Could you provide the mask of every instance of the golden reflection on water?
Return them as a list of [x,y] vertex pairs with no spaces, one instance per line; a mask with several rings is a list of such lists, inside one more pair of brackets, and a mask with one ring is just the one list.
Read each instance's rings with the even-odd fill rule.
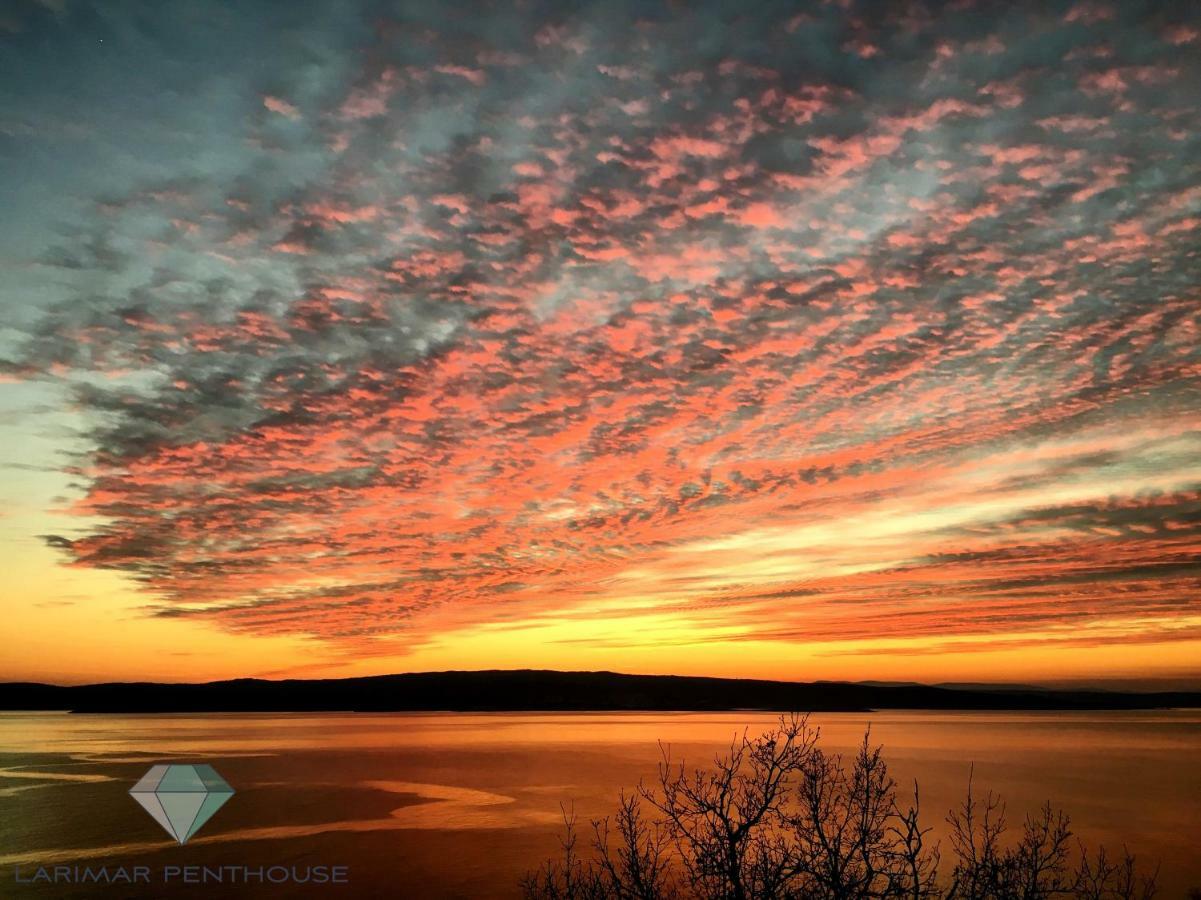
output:
[[[7,803],[28,806],[36,793],[86,789],[123,793],[149,763],[173,759],[212,760],[240,793],[189,846],[215,846],[274,840],[312,842],[322,836],[387,831],[444,834],[446,847],[457,846],[449,835],[521,830],[546,837],[561,819],[563,802],[574,802],[581,821],[611,812],[619,790],[653,778],[663,745],[670,746],[673,760],[703,766],[745,729],[754,735],[777,720],[764,713],[498,714],[76,716],[61,714],[0,714],[0,819]],[[827,750],[850,753],[869,727],[902,787],[919,780],[924,817],[938,830],[947,810],[961,799],[971,769],[978,787],[1004,793],[1014,822],[1047,798],[1072,814],[1076,833],[1091,844],[1103,842],[1164,860],[1164,884],[1180,889],[1201,882],[1201,862],[1194,851],[1201,833],[1201,711],[1090,713],[960,713],[892,711],[872,714],[822,714],[811,717]],[[67,808],[60,828],[46,822],[37,839],[9,829],[0,845],[0,865],[44,865],[157,852],[171,845],[163,841],[85,840],[72,832]],[[270,822],[269,790],[285,790],[331,797],[300,822],[286,809]],[[496,861],[507,874],[537,863],[548,844],[533,842],[526,858]],[[38,755],[24,764],[17,755]]]
[[[202,835],[189,840],[190,846],[262,840],[296,839],[338,832],[360,832],[399,829],[454,830],[509,828],[558,822],[562,816],[538,810],[522,809],[501,812],[492,808],[513,805],[516,798],[487,792],[444,785],[396,781],[371,781],[364,786],[390,793],[410,795],[424,802],[398,807],[387,818],[335,820],[321,823],[241,829],[210,835]],[[42,866],[155,851],[171,844],[166,841],[110,844],[88,848],[44,849],[29,852],[0,854],[0,866]],[[0,777],[15,777],[10,770],[0,770]],[[50,779],[59,779],[63,777],[50,773],[38,773]],[[112,780],[100,775],[96,780]]]

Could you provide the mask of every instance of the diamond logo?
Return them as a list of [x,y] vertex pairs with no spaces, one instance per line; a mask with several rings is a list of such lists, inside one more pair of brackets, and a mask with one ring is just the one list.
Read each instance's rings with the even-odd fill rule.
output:
[[152,767],[130,790],[131,796],[181,845],[186,843],[235,792],[209,764],[160,764]]

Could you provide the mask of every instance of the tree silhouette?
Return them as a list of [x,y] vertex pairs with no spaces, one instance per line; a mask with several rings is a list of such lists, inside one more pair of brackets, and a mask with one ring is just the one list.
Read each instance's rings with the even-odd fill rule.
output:
[[931,829],[921,825],[919,788],[915,782],[911,801],[901,802],[879,746],[871,745],[869,729],[851,761],[819,748],[819,731],[804,716],[792,715],[757,737],[744,733],[707,768],[690,770],[664,746],[656,784],[622,796],[615,815],[592,821],[591,855],[580,855],[574,812],[565,808],[561,858],[550,860],[521,881],[527,900],[789,900],[796,897],[823,900],[1048,900],[1059,897],[1087,900],[1149,900],[1155,894],[1155,874],[1141,874],[1128,851],[1112,859],[1103,847],[1093,856],[1081,842],[1073,844],[1069,818],[1048,804],[1025,820],[1017,841],[1009,843],[1004,803],[991,792],[979,800],[970,780],[965,800],[947,815],[951,863],[947,878],[940,877],[941,850],[927,840]]

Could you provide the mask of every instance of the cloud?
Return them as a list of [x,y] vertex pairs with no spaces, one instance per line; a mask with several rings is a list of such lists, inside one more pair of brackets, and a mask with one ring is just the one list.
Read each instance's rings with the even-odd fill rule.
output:
[[763,7],[731,22],[709,7],[626,18],[484,10],[464,21],[431,11],[381,22],[347,12],[346,41],[290,38],[295,59],[241,72],[250,94],[215,166],[92,196],[73,228],[35,249],[31,264],[67,284],[4,364],[5,377],[61,379],[89,425],[90,457],[80,469],[79,533],[45,539],[74,565],[122,571],[138,581],[155,616],[203,618],[240,632],[306,634],[365,648],[383,636],[413,645],[462,625],[664,611],[686,632],[722,628],[723,639],[959,641],[1077,623],[1128,622],[1102,631],[1110,642],[1137,641],[1196,609],[1199,339],[1197,61],[1178,52],[1193,24],[1083,3],[1053,16],[1032,5],[999,16],[960,9],[934,21],[885,3],[878,18],[850,17],[837,5],[816,5],[795,29]]
[[291,119],[295,120],[300,118],[300,113],[296,106],[281,98],[275,97],[267,94],[263,99],[263,106],[270,111]]

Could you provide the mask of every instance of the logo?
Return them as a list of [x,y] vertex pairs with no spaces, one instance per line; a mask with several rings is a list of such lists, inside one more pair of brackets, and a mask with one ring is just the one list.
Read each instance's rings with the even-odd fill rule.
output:
[[185,844],[233,794],[233,790],[209,764],[161,764],[152,766],[130,791],[131,796],[181,845]]

